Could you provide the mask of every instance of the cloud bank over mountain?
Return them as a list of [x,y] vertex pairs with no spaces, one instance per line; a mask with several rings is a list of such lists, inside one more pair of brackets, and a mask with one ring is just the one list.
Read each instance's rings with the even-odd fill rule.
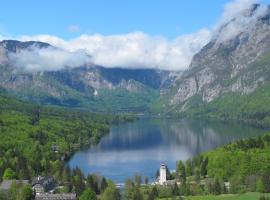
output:
[[92,35],[81,35],[80,37],[70,40],[64,40],[55,36],[47,35],[27,36],[23,36],[17,39],[24,41],[35,40],[49,43],[55,46],[71,52],[75,52],[79,50],[85,50],[92,58],[93,63],[107,67],[143,68],[154,68],[176,70],[182,70],[187,68],[193,55],[201,49],[210,39],[210,33],[207,29],[203,29],[195,33],[180,36],[173,40],[169,40],[163,37],[157,36],[150,36],[142,32],[137,32],[126,34],[106,36],[98,34]]
[[79,51],[71,52],[56,48],[50,47],[41,49],[34,46],[25,50],[20,51],[16,53],[9,53],[9,58],[13,65],[19,68],[24,69],[28,71],[53,71],[62,69],[68,67],[78,67],[91,62],[91,57],[84,52],[86,51]]
[[[240,33],[244,29],[248,28],[248,24],[265,12],[266,6],[261,6],[253,16],[242,14],[250,8],[252,4],[259,3],[257,0],[235,0],[225,5],[223,14],[214,26],[210,29],[204,28],[194,33],[183,35],[171,40],[161,36],[152,36],[142,32],[134,32],[126,34],[112,35],[107,36],[99,34],[89,35],[85,34],[71,40],[67,40],[51,35],[20,36],[12,39],[17,39],[23,41],[37,41],[46,42],[61,49],[40,49],[33,48],[10,56],[13,62],[17,66],[21,66],[30,70],[57,70],[67,66],[72,67],[76,67],[90,62],[99,65],[106,67],[141,68],[155,68],[169,70],[183,70],[187,69],[193,56],[205,45],[208,43],[213,36],[217,35],[220,42],[226,41]],[[222,31],[223,35],[218,33],[221,27],[227,31]],[[77,31],[78,27],[73,26],[71,31]],[[4,38],[0,34],[0,38]]]
[[262,4],[258,5],[261,2],[257,0],[236,0],[234,1],[229,3],[225,5],[223,14],[217,23],[215,27],[213,32],[214,38],[216,38],[218,42],[222,43],[227,41],[235,37],[241,33],[242,32],[246,31],[251,27],[253,27],[252,24],[256,23],[257,19],[264,15],[267,11],[267,6]]

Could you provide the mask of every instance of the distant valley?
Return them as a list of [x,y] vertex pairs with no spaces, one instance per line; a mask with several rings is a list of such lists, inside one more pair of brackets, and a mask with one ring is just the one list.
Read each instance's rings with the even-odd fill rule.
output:
[[29,71],[13,66],[9,57],[10,53],[17,53],[34,47],[40,49],[47,48],[52,46],[46,43],[36,42],[24,42],[9,40],[0,42],[0,86],[21,99],[43,104],[49,104],[61,106],[76,107],[82,107],[87,108],[93,111],[102,112],[150,112],[150,105],[159,98],[160,92],[169,88],[174,81],[180,76],[182,72],[176,72],[153,69],[135,69],[113,68],[107,68],[95,65],[90,63],[84,66],[73,68],[67,68],[54,71]]
[[[266,11],[259,15],[261,5],[255,4],[245,12],[220,27],[205,46],[194,56],[188,69],[184,71],[170,71],[155,69],[144,69],[139,66],[133,69],[121,68],[108,68],[89,63],[79,67],[67,67],[56,70],[34,71],[24,70],[23,66],[18,68],[10,60],[10,54],[15,54],[33,47],[37,49],[56,48],[47,43],[37,42],[23,42],[11,40],[0,41],[0,86],[20,99],[27,100],[37,103],[71,107],[86,108],[98,112],[119,112],[150,113],[168,115],[181,115],[204,116],[225,119],[238,119],[258,123],[263,126],[270,124],[270,100],[270,7]],[[229,37],[228,32],[236,23],[248,19],[252,21]]]

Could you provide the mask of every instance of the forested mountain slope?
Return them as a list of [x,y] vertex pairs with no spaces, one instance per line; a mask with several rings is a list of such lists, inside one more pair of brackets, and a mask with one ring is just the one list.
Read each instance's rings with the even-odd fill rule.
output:
[[[164,113],[184,113],[189,115],[218,117],[224,119],[241,119],[249,121],[257,121],[262,125],[269,123],[269,117],[270,115],[268,102],[270,102],[269,90],[270,82],[270,7],[262,9],[261,5],[253,5],[252,7],[237,18],[233,19],[222,26],[219,29],[212,39],[199,53],[195,55],[188,70],[183,73],[181,77],[176,80],[171,88],[165,92],[161,100]],[[237,24],[245,20],[250,23],[234,29],[236,33],[228,37],[229,30]]]

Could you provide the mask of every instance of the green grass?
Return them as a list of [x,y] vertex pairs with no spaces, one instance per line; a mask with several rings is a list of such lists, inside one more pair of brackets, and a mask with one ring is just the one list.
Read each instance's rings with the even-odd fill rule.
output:
[[[236,195],[230,194],[216,196],[212,195],[206,196],[195,196],[185,197],[184,200],[259,200],[260,197],[264,195],[265,196],[270,197],[270,194],[251,193],[250,193],[245,193],[247,194],[234,194]],[[173,200],[173,198],[164,198],[161,200]]]
[[259,200],[259,199],[262,195],[270,197],[270,194],[266,194],[254,193],[245,193],[247,194],[243,194],[231,195],[231,194],[215,196],[198,196],[185,198],[185,200]]

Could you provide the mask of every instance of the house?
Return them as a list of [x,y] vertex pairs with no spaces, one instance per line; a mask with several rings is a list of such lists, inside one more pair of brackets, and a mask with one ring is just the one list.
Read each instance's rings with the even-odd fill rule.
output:
[[230,191],[231,187],[231,186],[230,182],[224,182],[224,185],[227,191]]
[[55,181],[53,177],[45,177],[37,176],[39,177],[34,177],[32,181],[32,188],[36,195],[42,194],[48,191],[53,190],[56,184],[55,185]]
[[77,198],[76,199],[76,194],[72,193],[68,193],[56,194],[45,193],[37,195],[36,194],[35,200],[76,200]]
[[52,151],[56,153],[60,152],[59,151],[59,146],[56,145],[52,145],[51,148]]

